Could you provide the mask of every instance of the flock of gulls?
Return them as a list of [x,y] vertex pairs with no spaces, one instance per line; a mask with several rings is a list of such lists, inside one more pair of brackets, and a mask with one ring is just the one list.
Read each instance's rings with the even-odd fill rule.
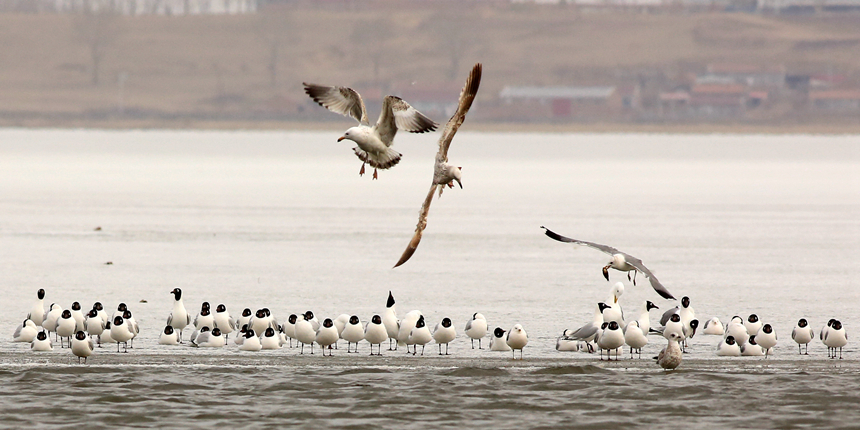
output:
[[[448,355],[448,345],[458,335],[450,318],[442,318],[433,329],[420,311],[414,310],[399,318],[395,310],[395,300],[390,291],[384,312],[364,322],[356,315],[345,314],[319,321],[312,311],[291,315],[281,323],[266,307],[253,312],[248,307],[235,319],[221,303],[213,310],[205,301],[193,321],[182,300],[182,291],[177,288],[171,291],[175,302],[157,342],[163,345],[179,345],[185,343],[182,332],[191,330],[187,345],[203,348],[224,348],[231,342],[242,352],[289,347],[313,354],[315,344],[330,355],[341,340],[347,342],[347,353],[357,353],[361,341],[370,344],[370,355],[381,355],[382,345],[388,342],[390,351],[404,345],[413,356],[432,341],[438,346],[440,355]],[[600,352],[600,359],[617,360],[627,345],[632,359],[649,341],[649,336],[661,336],[668,342],[655,359],[662,368],[670,370],[679,367],[689,340],[697,334],[699,323],[688,297],[682,297],[680,305],[663,312],[658,326],[652,327],[650,311],[659,308],[651,301],[645,302],[638,316],[625,317],[619,300],[625,290],[622,282],[612,285],[608,299],[595,305],[593,321],[576,329],[564,330],[555,345],[558,351]],[[44,306],[45,290],[39,289],[37,300],[21,325],[16,326],[13,341],[30,343],[32,351],[53,351],[56,341],[83,362],[104,344],[116,343],[118,353],[132,347],[140,329],[127,305],[122,302],[110,317],[98,301],[86,314],[77,301],[67,310],[55,303],[46,310]],[[363,163],[358,175],[364,175],[368,163],[374,170],[372,179],[378,179],[378,171],[391,168],[400,162],[402,155],[391,147],[397,131],[424,133],[436,130],[439,125],[397,96],[385,96],[377,123],[371,126],[362,97],[352,88],[304,83],[305,92],[317,103],[333,112],[354,118],[359,124],[346,130],[338,141],[349,140],[357,144],[352,150]],[[441,196],[445,187],[454,188],[454,181],[462,188],[462,167],[449,163],[448,154],[454,136],[464,121],[480,86],[482,66],[479,62],[472,69],[460,94],[456,111],[446,124],[439,140],[431,185],[419,212],[419,218],[412,238],[394,268],[403,265],[414,255],[426,228],[430,205],[436,195]],[[754,313],[745,320],[736,315],[725,325],[716,317],[707,320],[701,328],[703,334],[721,337],[716,349],[717,356],[769,356],[778,342],[777,334],[772,324],[763,324]],[[668,300],[676,300],[640,259],[609,246],[562,236],[542,226],[547,236],[556,241],[589,247],[608,254],[612,259],[602,268],[603,277],[609,282],[609,269],[625,272],[635,286],[638,273],[646,277],[657,294]],[[519,352],[521,360],[529,338],[522,325],[516,324],[509,331],[497,326],[490,334],[489,350]],[[840,321],[832,318],[818,333],[819,340],[827,347],[829,358],[842,358],[842,349],[847,343],[847,335]],[[489,329],[486,318],[475,312],[465,325],[464,332],[480,350]],[[814,340],[815,333],[805,318],[801,318],[790,334],[800,353],[808,354],[808,344]]]

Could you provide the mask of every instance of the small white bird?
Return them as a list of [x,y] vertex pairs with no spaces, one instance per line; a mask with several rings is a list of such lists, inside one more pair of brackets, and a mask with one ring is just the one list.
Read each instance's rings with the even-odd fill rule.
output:
[[[110,328],[110,336],[113,341],[117,343],[117,352],[119,352],[119,344],[123,342],[124,346],[133,336],[132,330],[122,316],[118,315],[114,317],[114,318]],[[125,346],[123,352],[128,352]]]
[[641,350],[648,342],[647,336],[639,326],[639,321],[634,321],[627,325],[624,331],[624,342],[630,347],[631,359],[635,349],[637,351],[641,360]]
[[748,318],[744,325],[749,335],[754,335],[758,333],[762,326],[762,322],[758,319],[760,318],[755,314],[751,314]]
[[229,338],[229,334],[233,332],[235,328],[235,321],[233,317],[231,317],[224,304],[219,304],[216,308],[216,312],[214,316],[214,327],[220,329],[222,333],[225,337],[225,341]]
[[92,339],[83,331],[77,331],[73,339],[71,339],[71,349],[73,354],[78,357],[80,365],[80,359],[84,357],[84,365],[87,361],[87,357],[93,354],[94,346]]
[[466,323],[465,330],[466,335],[472,339],[472,349],[474,349],[474,340],[478,339],[479,345],[479,349],[482,349],[481,342],[482,338],[487,334],[488,325],[486,319],[482,313],[474,313],[471,319]]
[[414,328],[411,330],[407,344],[413,345],[413,355],[417,355],[417,346],[422,345],[422,357],[423,355],[426,344],[431,341],[432,337],[430,330],[427,326],[423,315],[421,315],[416,323]]
[[776,333],[770,324],[764,324],[757,334],[754,337],[757,344],[763,349],[765,353],[765,357],[767,358],[771,350],[777,343],[777,335]]
[[109,319],[105,324],[105,329],[99,337],[99,344],[105,343],[110,344],[115,342],[111,336],[111,331],[112,323]]
[[72,315],[71,310],[66,309],[63,312],[60,319],[58,321],[56,332],[61,342],[61,348],[65,347],[64,346],[63,339],[66,338],[69,340],[69,347],[72,336],[74,336],[76,332],[76,322]]
[[46,314],[44,306],[45,290],[40,288],[37,293],[37,300],[32,306],[30,311],[27,316],[27,318],[33,321],[37,326],[41,326],[45,318]]
[[741,346],[741,356],[764,356],[765,353],[762,347],[756,343],[755,337],[754,335],[749,337],[749,338],[745,344]]
[[[269,350],[273,350],[281,348],[280,338],[276,332],[272,327],[267,327],[264,333],[264,335],[260,340],[261,345],[262,349]],[[253,332],[253,330],[250,331]],[[246,339],[247,342],[247,336]]]
[[37,325],[29,318],[24,320],[22,324],[17,326],[13,334],[13,342],[25,342],[29,343],[34,341],[38,333]]
[[490,343],[490,351],[511,351],[510,347],[507,343],[507,338],[506,334],[507,332],[500,327],[496,327],[493,332]]
[[341,314],[333,320],[333,322],[338,331],[340,338],[342,338],[342,333],[348,322],[349,322],[350,316],[349,314]]
[[71,307],[71,311],[72,317],[76,323],[75,332],[80,331],[85,331],[85,316],[82,311],[82,308],[79,302],[74,302]]
[[806,347],[806,351],[805,355],[808,355],[808,345],[814,337],[814,333],[813,329],[809,326],[808,322],[805,318],[801,318],[798,322],[796,326],[792,331],[792,338],[798,345],[799,350],[799,354],[802,354],[801,348],[804,344]]
[[506,343],[511,348],[514,360],[516,350],[521,350],[521,355],[520,359],[523,360],[523,348],[527,345],[528,341],[528,337],[526,332],[520,324],[516,324],[507,334]]
[[842,359],[842,349],[846,344],[847,346],[848,338],[841,321],[835,320],[826,332],[822,340],[823,342],[828,348],[830,352],[829,355],[831,359],[836,359],[836,349],[839,348],[839,359]]
[[363,162],[359,175],[363,175],[365,171],[365,164],[369,164],[374,168],[373,179],[377,179],[377,169],[388,169],[399,163],[402,155],[391,147],[397,130],[403,130],[414,133],[434,131],[438,125],[398,97],[388,95],[383,100],[382,110],[376,125],[370,126],[364,102],[359,94],[354,89],[338,86],[325,86],[303,82],[305,92],[318,104],[333,112],[351,117],[360,122],[358,126],[348,128],[342,137],[338,138],[338,142],[348,139],[353,141],[358,145],[353,149],[357,157]]
[[94,308],[89,311],[89,312],[85,321],[85,327],[86,331],[92,339],[94,337],[98,339],[98,347],[101,347],[101,339],[100,337],[105,330],[105,322],[99,315],[97,310]]
[[[637,319],[639,329],[646,334],[650,333],[649,332],[651,327],[650,322],[650,310],[655,309],[660,309],[654,303],[649,300],[648,299],[645,303],[643,310],[638,320]],[[626,328],[626,324],[624,327]]]
[[49,308],[49,312],[45,316],[45,318],[42,323],[42,327],[50,333],[51,332],[56,333],[57,326],[60,318],[63,312],[62,307],[54,303],[52,303]]
[[336,327],[335,327],[333,322],[330,318],[326,318],[316,335],[315,340],[321,347],[323,351],[323,357],[327,348],[329,351],[329,356],[331,356],[331,345],[337,342],[339,338]]
[[249,330],[246,328],[244,332],[241,336],[237,335],[237,339],[240,336],[243,340],[239,345],[239,349],[243,351],[250,351],[254,352],[259,351],[263,348],[260,339],[258,338],[253,330]]
[[389,296],[387,300],[386,308],[382,315],[382,322],[386,330],[389,341],[389,351],[392,351],[392,340],[394,345],[393,350],[396,350],[397,346],[397,338],[400,328],[400,322],[397,317],[395,306],[395,300],[391,291],[389,291]]
[[672,370],[676,368],[681,364],[682,358],[682,352],[680,348],[679,341],[680,339],[677,333],[672,331],[667,338],[668,342],[667,346],[658,354],[657,362],[663,369]]
[[419,310],[413,310],[408,312],[400,322],[400,326],[397,337],[398,344],[407,345],[407,353],[410,353],[409,346],[413,344],[408,342],[409,338],[409,335],[422,314]]
[[315,317],[313,312],[309,310],[305,312],[304,317],[311,325],[315,333],[319,331],[321,325],[317,318]]
[[205,347],[218,348],[223,347],[226,343],[225,339],[221,332],[219,328],[214,328],[210,331],[208,331],[199,333],[195,341],[195,346],[201,347]]
[[717,335],[721,336],[725,334],[725,329],[723,325],[718,317],[714,317],[709,320],[705,322],[703,329],[703,334],[708,335]]
[[602,310],[603,316],[603,322],[606,323],[613,321],[617,322],[620,328],[624,329],[624,316],[622,308],[619,301],[624,292],[624,288],[623,283],[618,282],[611,287],[609,296],[605,302],[606,308]]
[[620,327],[617,321],[612,321],[608,322],[604,322],[605,327],[602,331],[597,339],[597,343],[601,353],[600,359],[602,360],[602,351],[607,350],[607,359],[611,361],[611,353],[614,349],[616,353],[616,362],[618,359],[618,349],[624,345],[625,341],[625,336]]
[[179,338],[179,332],[175,330],[171,325],[166,325],[159,337],[159,345],[177,345],[180,343]]
[[439,346],[439,355],[443,355],[441,345],[445,345],[445,355],[449,355],[448,351],[449,343],[455,339],[456,335],[456,331],[449,317],[444,317],[441,322],[436,325],[433,334],[433,339]]
[[313,354],[313,345],[316,339],[316,333],[311,322],[313,315],[309,310],[308,312],[304,314],[302,319],[297,322],[295,328],[296,338],[301,345],[301,350],[300,354],[303,354],[303,348],[306,344],[311,346],[311,354]]
[[[679,313],[673,313],[669,319],[666,323],[663,329],[662,334],[667,340],[671,339],[675,339],[677,341],[682,341],[685,337],[684,327]],[[673,333],[677,336],[672,336]]]
[[95,302],[93,306],[93,310],[94,308],[98,313],[99,317],[105,322],[106,328],[109,323],[110,323],[111,319],[107,314],[101,302]]
[[236,330],[240,330],[243,326],[248,325],[250,321],[253,316],[253,313],[250,308],[245,308],[242,313],[241,316],[237,318],[235,326]]
[[381,355],[381,345],[386,339],[390,339],[387,329],[383,323],[383,318],[378,315],[374,315],[371,319],[370,323],[365,327],[364,336],[371,346],[371,355],[374,355],[372,351],[373,345],[377,345],[378,351],[377,355]]
[[603,322],[603,310],[608,308],[608,305],[602,302],[597,304],[592,322],[584,325],[571,333],[570,337],[576,340],[585,342],[588,352],[593,352],[593,347],[591,342],[594,340],[602,326]]
[[212,315],[210,305],[208,302],[204,302],[201,308],[201,310],[195,318],[193,322],[194,327],[199,330],[203,327],[209,327],[211,331],[214,327],[214,315]]
[[[579,351],[580,349],[579,341],[571,337],[573,331],[569,329],[565,329],[557,339],[556,346],[556,350],[565,352],[570,351]],[[504,335],[504,330],[497,327],[493,334],[494,337],[491,340],[491,350],[494,350],[492,346],[495,342],[496,338],[500,337]],[[510,349],[505,343],[505,352]],[[495,332],[501,329],[501,335]],[[505,342],[503,338],[501,343]]]
[[741,349],[733,336],[729,335],[725,339],[721,341],[717,348],[717,356],[741,356]]
[[53,351],[53,347],[52,343],[50,339],[45,331],[40,331],[32,342],[31,347],[32,351],[38,352]]
[[140,331],[139,326],[137,322],[133,316],[130,310],[126,309],[123,313],[123,318],[128,328],[131,332],[132,336],[130,340],[129,348],[133,348],[133,340],[138,336]]
[[358,316],[352,314],[349,318],[344,328],[340,333],[340,337],[348,342],[348,353],[350,353],[350,347],[353,342],[355,345],[355,350],[351,352],[357,353],[358,343],[362,340],[364,340],[364,329]]
[[293,340],[296,339],[296,324],[298,321],[298,316],[295,314],[291,314],[285,323],[282,327],[283,332],[288,339],[290,348],[294,347],[293,346]]
[[750,335],[747,330],[743,323],[743,319],[738,316],[734,316],[730,321],[726,328],[725,332],[727,336],[732,336],[735,340],[738,345],[741,346],[745,344]]
[[182,332],[184,328],[191,324],[191,319],[190,315],[187,311],[182,300],[182,292],[180,288],[175,288],[171,293],[174,297],[173,309],[167,319],[166,325],[170,326],[175,330],[179,330],[179,341],[182,342]]

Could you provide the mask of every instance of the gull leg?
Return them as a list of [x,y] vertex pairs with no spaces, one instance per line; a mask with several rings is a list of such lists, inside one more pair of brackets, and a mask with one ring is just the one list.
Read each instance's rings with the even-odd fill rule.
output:
[[366,162],[363,162],[362,166],[359,173],[360,176],[364,176],[362,175],[365,174],[365,166]]
[[377,170],[378,169],[374,168],[373,179],[376,180],[378,179]]

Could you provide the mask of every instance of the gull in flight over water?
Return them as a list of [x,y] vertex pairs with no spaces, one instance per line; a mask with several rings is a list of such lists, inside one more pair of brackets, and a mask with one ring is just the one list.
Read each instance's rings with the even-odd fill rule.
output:
[[472,69],[460,94],[457,110],[449,120],[439,140],[439,149],[435,160],[433,181],[419,213],[419,219],[413,237],[397,263],[395,268],[405,263],[415,252],[420,242],[423,232],[426,227],[430,205],[437,190],[440,197],[445,186],[452,188],[455,180],[462,190],[461,175],[462,167],[458,167],[448,162],[448,150],[455,134],[465,119],[467,113],[470,108],[478,90],[482,74],[482,63],[477,63]]
[[609,274],[608,269],[612,268],[616,270],[628,272],[628,279],[630,276],[630,271],[634,271],[633,282],[635,286],[635,273],[640,272],[650,280],[651,285],[658,294],[663,298],[675,300],[675,298],[659,281],[647,267],[643,264],[641,260],[626,253],[620,251],[613,247],[566,237],[560,235],[543,226],[541,226],[547,236],[553,239],[561,242],[572,243],[589,247],[599,250],[611,256],[612,260],[602,269],[604,277],[609,281]]
[[439,125],[398,97],[389,95],[384,98],[381,113],[375,126],[369,123],[365,105],[359,93],[350,88],[337,86],[326,86],[307,83],[303,83],[305,91],[315,102],[333,112],[354,118],[360,125],[347,129],[343,136],[338,138],[338,142],[348,139],[353,141],[358,145],[352,149],[363,162],[359,175],[365,174],[365,165],[369,164],[374,168],[373,179],[377,179],[377,169],[389,169],[399,162],[402,155],[392,148],[393,140],[398,129],[414,133],[434,132]]

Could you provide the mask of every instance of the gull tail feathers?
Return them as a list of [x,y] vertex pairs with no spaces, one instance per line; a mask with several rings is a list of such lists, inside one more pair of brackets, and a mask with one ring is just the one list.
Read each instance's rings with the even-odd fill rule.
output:
[[388,148],[384,153],[369,153],[358,147],[353,148],[353,149],[357,157],[364,162],[368,163],[371,167],[379,169],[388,169],[394,166],[400,162],[402,154],[391,148]]

